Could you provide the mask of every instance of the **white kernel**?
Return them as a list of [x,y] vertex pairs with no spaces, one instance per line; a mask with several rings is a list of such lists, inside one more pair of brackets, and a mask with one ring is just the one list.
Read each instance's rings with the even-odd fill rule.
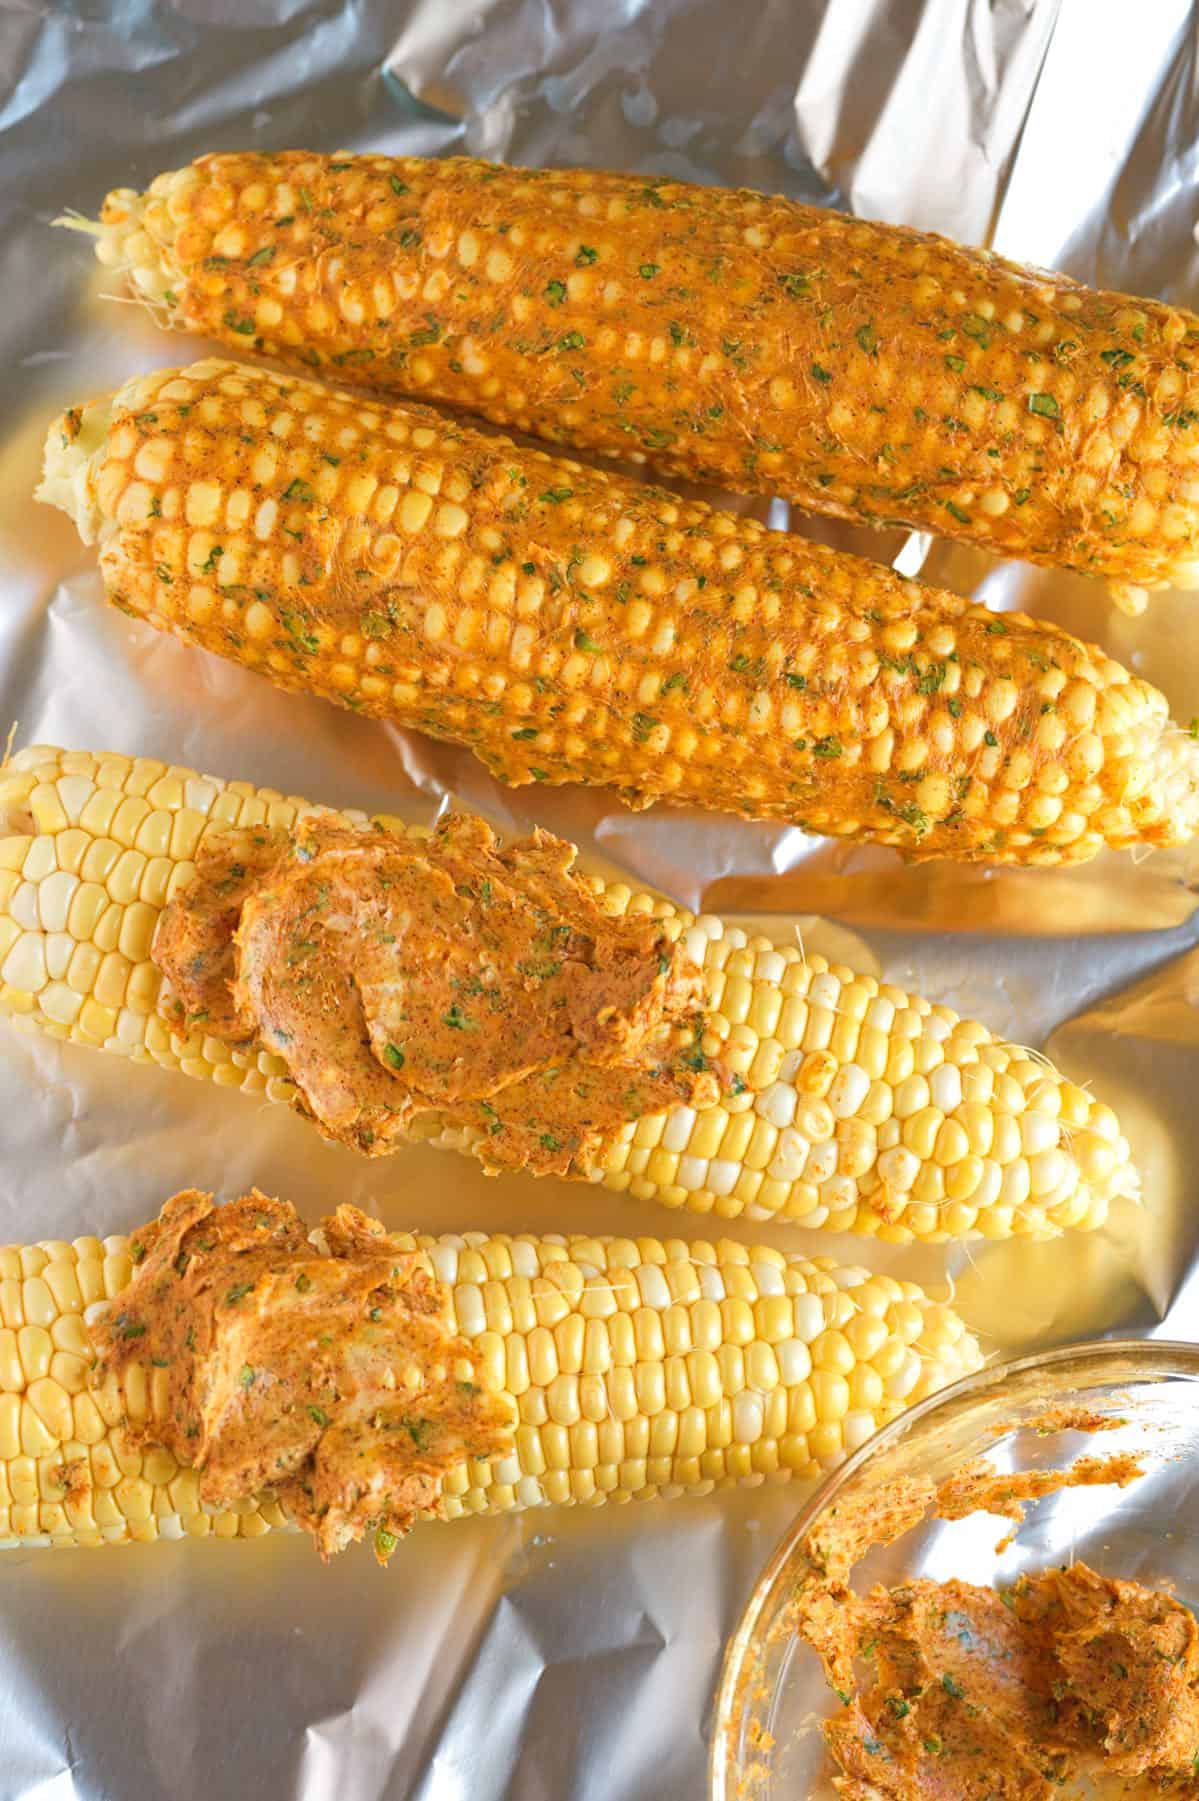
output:
[[84,807],[96,791],[94,783],[81,775],[64,775],[58,779],[55,785],[64,813],[71,824],[76,824]]
[[693,924],[683,935],[683,943],[687,956],[699,967],[703,968],[708,947],[711,941],[708,935],[699,924]]
[[905,1193],[912,1188],[920,1169],[920,1160],[904,1146],[898,1145],[880,1154],[877,1165],[879,1176],[890,1187]]
[[947,1116],[954,1112],[962,1103],[963,1095],[961,1072],[955,1064],[943,1063],[929,1075],[929,1090],[932,1104]]
[[188,779],[184,787],[185,807],[206,815],[220,791],[215,783],[197,777]]
[[726,1298],[727,1291],[722,1273],[718,1267],[710,1264],[701,1264],[698,1271],[701,1291],[704,1299],[719,1302]]
[[15,890],[9,902],[8,912],[14,923],[27,931],[37,931],[41,925],[38,901],[38,885],[31,881],[24,881]]
[[806,1160],[802,1174],[805,1181],[814,1184],[821,1184],[836,1174],[838,1155],[838,1146],[836,1140],[827,1140],[819,1144],[813,1145]]
[[786,961],[778,950],[772,949],[767,951],[759,952],[755,960],[753,979],[776,984],[783,980],[786,969]]
[[759,1093],[754,1102],[754,1108],[757,1113],[780,1130],[790,1125],[794,1118],[797,1101],[796,1091],[790,1083],[779,1081]]
[[758,1288],[759,1295],[776,1295],[785,1293],[785,1284],[782,1270],[773,1264],[758,1262],[751,1262],[750,1270]]
[[1018,1118],[1022,1151],[1026,1156],[1033,1157],[1040,1153],[1056,1149],[1059,1143],[1060,1129],[1058,1120],[1029,1109]]
[[458,1331],[466,1338],[476,1337],[486,1329],[486,1314],[481,1289],[474,1283],[464,1283],[455,1286],[453,1299]]
[[807,1293],[793,1297],[793,1310],[795,1326],[795,1337],[808,1346],[824,1332],[827,1323],[823,1303],[818,1295]]
[[27,881],[36,883],[41,881],[56,870],[58,865],[54,838],[48,834],[36,838],[30,843],[24,859],[23,873]]
[[697,1192],[706,1188],[708,1165],[708,1160],[690,1155],[683,1155],[680,1159],[677,1175],[678,1185],[686,1190]]
[[812,1368],[811,1355],[806,1344],[798,1338],[789,1338],[778,1343],[773,1347],[779,1367],[781,1380],[785,1386],[793,1386],[804,1381],[810,1376]]
[[1065,1183],[1070,1173],[1070,1163],[1063,1151],[1057,1148],[1041,1151],[1030,1160],[1031,1192],[1038,1197],[1052,1194]]
[[[841,1211],[856,1205],[858,1194],[857,1186],[853,1178],[844,1174],[833,1174],[819,1184],[820,1197],[824,1207],[830,1211]],[[816,1220],[809,1216],[807,1223],[816,1224]]]
[[671,1305],[672,1299],[669,1287],[660,1267],[655,1264],[644,1264],[637,1269],[636,1277],[643,1304],[648,1307],[663,1310]]
[[531,1278],[537,1275],[539,1268],[536,1247],[526,1240],[514,1240],[509,1247],[514,1274],[526,1278]]
[[719,1197],[727,1196],[731,1194],[742,1172],[742,1165],[729,1159],[713,1158],[709,1164],[707,1185],[711,1193]]
[[439,1242],[432,1247],[428,1253],[438,1281],[451,1287],[456,1281],[458,1264],[458,1251],[455,1246]]
[[810,1141],[792,1127],[788,1127],[781,1133],[772,1158],[768,1166],[768,1175],[773,1180],[786,1183],[798,1181],[802,1175],[811,1150]]
[[682,1153],[690,1142],[697,1116],[695,1110],[686,1105],[680,1104],[673,1109],[668,1116],[661,1140],[662,1148],[673,1153]]
[[870,1003],[864,1016],[864,1024],[885,1034],[890,1032],[894,1022],[896,1009],[894,1003],[885,996],[877,995]]
[[13,945],[0,969],[0,977],[7,984],[20,992],[32,994],[38,993],[48,981],[43,940],[38,932],[25,932]]
[[998,1193],[998,1199],[1001,1206],[1007,1208],[1019,1208],[1027,1202],[1031,1191],[1031,1165],[1025,1158],[1017,1158],[1002,1169]]
[[913,1348],[909,1347],[898,1367],[886,1381],[887,1392],[895,1399],[904,1400],[915,1389],[919,1382],[921,1373],[921,1363],[920,1356]]
[[809,998],[813,1005],[825,1006],[835,1011],[840,1001],[842,989],[841,984],[831,972],[820,972],[812,978],[809,991]]
[[733,1398],[733,1433],[735,1442],[742,1444],[753,1444],[761,1437],[764,1423],[764,1403],[761,1396],[747,1391],[742,1391]]
[[875,1421],[869,1412],[862,1410],[855,1410],[848,1413],[841,1422],[843,1439],[847,1453],[855,1451],[872,1437],[876,1428]]
[[828,1095],[828,1103],[835,1117],[843,1119],[855,1117],[862,1107],[870,1088],[870,1079],[866,1071],[854,1063],[848,1063],[839,1070],[831,1085]]

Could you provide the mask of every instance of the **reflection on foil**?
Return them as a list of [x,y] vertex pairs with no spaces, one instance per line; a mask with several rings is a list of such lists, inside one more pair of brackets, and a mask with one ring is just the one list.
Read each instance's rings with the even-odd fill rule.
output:
[[[770,919],[769,930],[908,984],[1052,1055],[1119,1110],[1145,1171],[1145,1199],[1091,1239],[903,1251],[774,1228],[778,1242],[898,1270],[956,1298],[993,1353],[1117,1329],[1195,1337],[1196,1001],[1195,855],[1114,858],[1065,874],[903,866],[889,854],[686,812],[628,813],[597,792],[500,790],[468,755],[292,697],[101,607],[94,565],[64,518],[30,504],[45,422],[66,404],[201,348],[160,334],[139,308],[103,298],[86,246],[48,220],[212,148],[313,146],[614,166],[757,187],[935,229],[1116,286],[1199,302],[1196,43],[1188,0],[1160,0],[1136,13],[1083,0],[904,0],[899,4],[766,0],[733,16],[722,0],[482,1],[467,9],[421,0],[178,0],[169,8],[134,5],[8,12],[0,29],[6,427],[0,446],[0,719],[19,719],[21,737],[140,753],[428,821],[452,794],[511,830],[539,822],[578,841],[602,868],[660,886],[688,904]],[[381,1576],[366,1553],[324,1572],[295,1541],[0,1557],[6,1705],[0,1715],[0,1790],[5,1798],[419,1797],[421,1801],[690,1801],[702,1791],[707,1721],[722,1644],[796,1494],[769,1486],[701,1500],[425,1528]],[[711,1234],[708,1223],[563,1182],[489,1181],[470,1163],[427,1150],[368,1166],[285,1114],[0,1026],[4,1241],[128,1228],[193,1182],[232,1194],[258,1180],[317,1218],[335,1197],[419,1228]],[[796,519],[795,529],[1090,636],[1165,690],[1179,719],[1199,712],[1199,647],[1190,598],[1158,595],[1142,622],[1115,616],[1093,583],[991,561],[967,547]]]

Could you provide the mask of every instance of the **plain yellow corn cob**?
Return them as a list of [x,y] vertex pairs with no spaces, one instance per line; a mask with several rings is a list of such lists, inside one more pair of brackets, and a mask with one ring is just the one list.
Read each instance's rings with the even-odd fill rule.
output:
[[[463,1464],[446,1478],[443,1509],[449,1518],[554,1503],[587,1503],[707,1491],[722,1483],[816,1477],[903,1408],[980,1365],[979,1347],[958,1316],[914,1285],[761,1246],[648,1239],[469,1235],[394,1235],[403,1248],[426,1250],[433,1274],[452,1289],[454,1330],[474,1343],[487,1387],[511,1397],[517,1426],[510,1456]],[[198,1477],[163,1448],[131,1446],[122,1427],[152,1418],[158,1372],[137,1363],[93,1392],[89,1385],[88,1311],[119,1293],[132,1275],[128,1238],[84,1238],[0,1249],[0,1543],[68,1545],[193,1536],[254,1537],[288,1522],[276,1501],[250,1498],[236,1510],[205,1512],[198,1501]]]
[[[1113,1196],[1136,1193],[1137,1180],[1114,1114],[1029,1051],[996,1040],[984,1027],[901,990],[704,916],[697,918],[659,898],[596,882],[593,890],[611,912],[650,911],[682,938],[706,976],[710,1032],[703,1042],[736,1077],[735,1089],[701,1112],[682,1105],[630,1124],[581,1175],[634,1195],[725,1217],[780,1218],[898,1241],[1053,1233],[1102,1223]],[[150,761],[32,746],[16,754],[0,781],[0,904],[0,1005],[54,1034],[282,1101],[293,1095],[281,1061],[195,1032],[177,1036],[155,1012],[161,977],[149,953],[160,908],[192,874],[202,833],[226,825],[290,825],[309,803]],[[435,1119],[420,1134],[467,1152],[478,1135],[464,1129],[439,1132]]]
[[1199,316],[1178,307],[1091,289],[936,237],[754,194],[588,170],[507,169],[482,162],[292,154],[218,154],[156,179],[145,194],[119,189],[105,201],[97,251],[170,323],[345,379],[466,406],[498,422],[743,491],[780,494],[813,511],[875,523],[902,521],[1008,555],[1108,576],[1123,604],[1139,609],[1145,587],[1199,586]]
[[137,379],[110,403],[67,414],[50,432],[42,497],[71,511],[86,539],[99,538],[105,588],[117,606],[289,686],[468,745],[503,780],[611,784],[637,806],[661,797],[893,844],[910,853],[1035,864],[1077,863],[1104,846],[1167,845],[1190,837],[1199,818],[1199,743],[1170,723],[1162,694],[1061,630],[902,581],[889,571],[646,487],[492,439],[419,408],[391,410],[259,369],[212,361]]

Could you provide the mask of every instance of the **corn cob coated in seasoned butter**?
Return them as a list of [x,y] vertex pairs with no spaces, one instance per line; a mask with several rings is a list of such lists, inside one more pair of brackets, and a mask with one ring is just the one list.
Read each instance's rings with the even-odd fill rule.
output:
[[[715,1105],[696,1111],[686,1105],[630,1122],[581,1175],[636,1196],[723,1217],[781,1218],[898,1241],[1052,1233],[1102,1224],[1113,1197],[1136,1193],[1136,1175],[1115,1114],[1031,1052],[996,1039],[985,1027],[889,985],[703,916],[697,919],[658,897],[596,882],[593,891],[611,913],[650,912],[681,936],[705,977],[711,1045],[735,1080]],[[171,1030],[155,1011],[162,978],[149,953],[161,907],[191,878],[201,835],[226,825],[291,825],[309,803],[144,759],[33,747],[18,752],[0,778],[0,1006],[53,1034],[277,1100],[292,1098],[283,1063],[263,1052],[237,1049],[196,1029],[185,1037]],[[477,1135],[462,1129],[447,1134],[426,1116],[422,1134],[467,1152]]]
[[1199,821],[1199,743],[1171,723],[1160,692],[1062,630],[903,581],[890,571],[655,489],[515,447],[419,408],[392,409],[259,369],[214,361],[137,379],[110,402],[66,414],[50,432],[42,497],[70,511],[86,540],[98,539],[104,585],[115,605],[276,681],[468,746],[503,781],[611,785],[635,806],[663,798],[895,845],[907,853],[1039,865],[1081,862],[1102,848],[1181,843]]
[[456,404],[569,446],[591,447],[736,490],[778,494],[814,511],[874,523],[905,522],[1010,556],[1107,576],[1123,605],[1138,609],[1147,587],[1199,586],[1199,317],[1178,306],[1083,288],[1065,278],[893,225],[859,221],[771,196],[591,170],[506,169],[477,160],[222,153],[157,178],[144,194],[119,189],[105,201],[97,251],[170,322],[216,337],[241,353],[256,351],[348,380]]
[[[448,1518],[553,1503],[585,1503],[707,1491],[721,1483],[815,1478],[903,1408],[980,1365],[979,1347],[958,1316],[913,1285],[762,1246],[648,1239],[468,1235],[438,1238],[395,1234],[399,1246],[426,1250],[434,1275],[451,1289],[453,1329],[473,1343],[487,1387],[511,1397],[516,1436],[509,1456],[461,1464],[446,1477],[442,1502]],[[255,1537],[289,1522],[277,1502],[262,1497],[214,1514],[200,1506],[197,1474],[159,1446],[131,1444],[122,1426],[150,1420],[163,1373],[136,1363],[92,1392],[86,1318],[128,1285],[132,1269],[128,1238],[83,1238],[0,1248],[0,1544],[88,1545],[192,1536]]]

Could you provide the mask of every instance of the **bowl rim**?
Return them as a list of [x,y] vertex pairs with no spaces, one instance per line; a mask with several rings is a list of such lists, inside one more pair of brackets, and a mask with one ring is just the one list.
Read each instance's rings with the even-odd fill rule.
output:
[[1199,1380],[1199,1342],[1165,1338],[1125,1337],[1076,1342],[987,1364],[904,1409],[827,1474],[802,1504],[762,1568],[723,1654],[716,1692],[708,1764],[708,1801],[731,1801],[725,1778],[735,1713],[734,1702],[746,1655],[757,1633],[760,1617],[783,1567],[787,1564],[798,1542],[830,1501],[870,1460],[889,1449],[929,1415],[962,1398],[985,1393],[988,1388],[1025,1371],[1070,1363],[1116,1363],[1134,1356],[1146,1366],[1143,1373],[1179,1373]]

